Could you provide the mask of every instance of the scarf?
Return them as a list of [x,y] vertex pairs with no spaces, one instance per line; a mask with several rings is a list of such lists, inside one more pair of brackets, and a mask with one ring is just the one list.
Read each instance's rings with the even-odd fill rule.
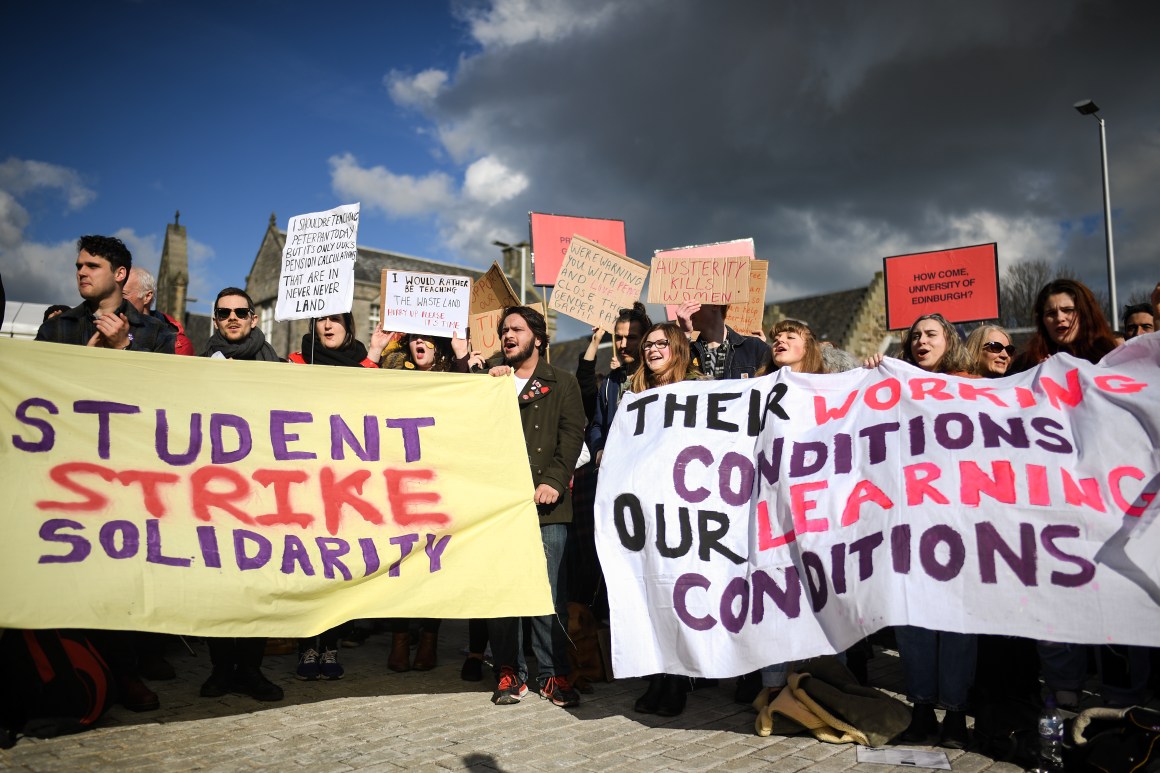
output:
[[356,339],[346,348],[332,350],[326,348],[319,343],[313,341],[313,335],[310,331],[303,335],[300,353],[304,360],[308,364],[335,366],[358,367],[367,356],[366,347]]
[[219,352],[227,359],[266,361],[281,361],[273,349],[267,342],[261,329],[255,327],[245,339],[237,343],[229,342],[215,329],[208,342],[207,351],[202,355],[208,357]]

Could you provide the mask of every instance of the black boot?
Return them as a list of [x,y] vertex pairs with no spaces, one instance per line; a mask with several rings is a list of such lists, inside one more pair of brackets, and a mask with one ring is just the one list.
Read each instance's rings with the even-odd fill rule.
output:
[[689,685],[688,677],[673,675],[664,675],[660,702],[656,712],[657,716],[672,717],[680,715],[685,710]]
[[660,703],[663,691],[666,676],[662,674],[659,674],[649,677],[649,685],[646,691],[634,704],[635,711],[640,713],[653,714],[657,713]]
[[962,711],[953,711],[947,710],[942,725],[941,739],[939,745],[945,748],[954,749],[964,749],[968,744],[968,731],[966,723],[966,713]]
[[916,704],[912,710],[912,719],[906,730],[901,734],[900,739],[903,743],[925,745],[932,745],[939,740],[940,732],[939,724],[932,704]]

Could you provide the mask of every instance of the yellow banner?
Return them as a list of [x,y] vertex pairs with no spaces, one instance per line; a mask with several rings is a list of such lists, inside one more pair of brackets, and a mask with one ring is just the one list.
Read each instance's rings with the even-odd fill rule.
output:
[[188,358],[1,339],[0,344],[0,469],[4,537],[0,542],[0,628],[92,627],[217,636],[309,636],[350,619],[369,617],[484,617],[550,614],[552,610],[532,485],[512,380],[472,376]]

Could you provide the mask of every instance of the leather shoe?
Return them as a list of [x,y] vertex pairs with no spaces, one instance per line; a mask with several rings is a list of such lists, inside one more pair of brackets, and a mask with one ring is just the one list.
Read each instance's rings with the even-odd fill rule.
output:
[[232,689],[236,692],[249,696],[259,701],[279,701],[283,699],[284,695],[283,689],[269,680],[258,668],[239,668],[235,674]]
[[689,679],[683,676],[673,675],[663,675],[664,684],[659,705],[656,712],[657,716],[672,717],[680,715],[685,710],[689,688]]
[[120,702],[123,707],[133,712],[143,712],[156,710],[160,708],[159,696],[150,689],[135,675],[128,676],[121,676],[118,680],[118,686],[120,693]]
[[646,691],[641,697],[637,699],[634,706],[636,712],[648,714],[654,714],[658,711],[664,687],[666,676],[662,674],[649,677],[649,685]]
[[405,672],[410,670],[410,635],[407,633],[394,633],[392,640],[392,648],[387,661],[388,668],[397,672]]
[[932,704],[916,704],[912,710],[912,720],[900,737],[900,741],[907,744],[932,745],[939,739],[939,724]]
[[214,669],[209,677],[201,686],[200,691],[200,697],[211,698],[220,697],[225,695],[231,690],[233,679],[233,675],[232,670],[224,670]]
[[477,682],[482,680],[483,661],[481,657],[468,655],[462,667],[460,676],[462,680],[472,682]]
[[421,631],[419,642],[413,665],[414,670],[425,671],[433,669],[437,663],[437,634],[427,631]]
[[968,744],[969,739],[965,712],[947,710],[942,725],[941,737],[939,745],[945,748],[954,749],[964,749]]

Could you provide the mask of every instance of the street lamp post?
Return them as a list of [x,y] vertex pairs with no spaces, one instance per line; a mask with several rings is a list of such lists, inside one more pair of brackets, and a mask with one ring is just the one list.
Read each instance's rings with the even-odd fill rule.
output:
[[1116,289],[1112,222],[1106,141],[1105,121],[1098,115],[1099,108],[1091,99],[1075,102],[1074,107],[1081,115],[1092,115],[1098,121],[1101,150],[1106,256],[1111,313],[1108,319],[1113,329],[1117,329],[1117,296]]

